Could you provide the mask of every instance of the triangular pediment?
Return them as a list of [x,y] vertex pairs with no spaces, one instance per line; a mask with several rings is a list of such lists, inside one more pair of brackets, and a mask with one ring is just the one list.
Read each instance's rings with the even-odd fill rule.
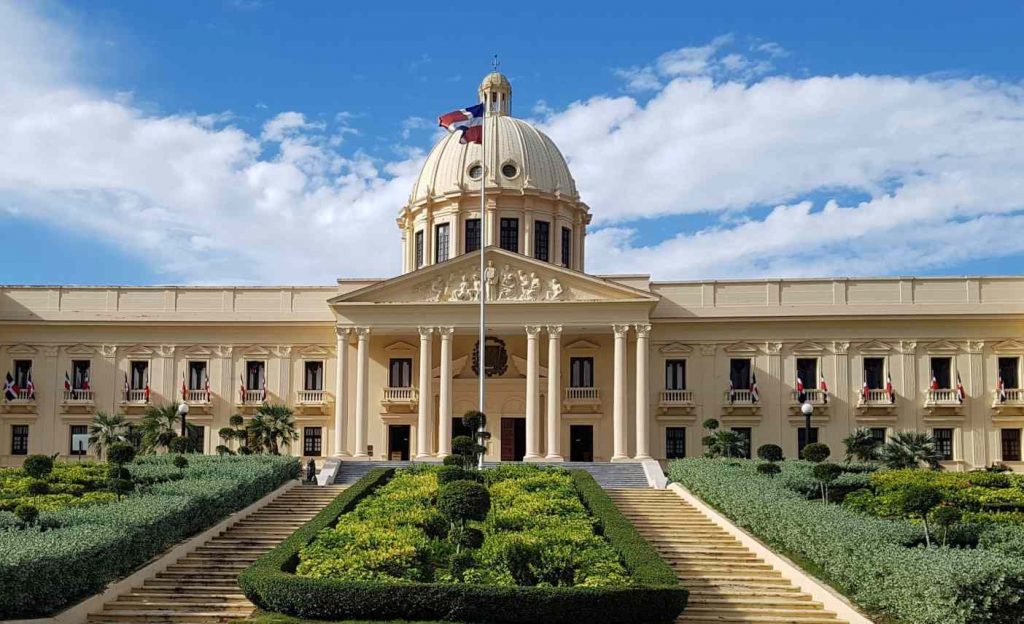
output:
[[331,349],[320,345],[308,345],[301,347],[296,347],[296,351],[300,357],[329,357],[332,353]]
[[943,340],[930,343],[925,347],[926,352],[931,353],[955,353],[961,350],[960,346],[954,343]]
[[1010,340],[1002,341],[991,346],[993,352],[998,353],[1013,353],[1015,354],[1024,352],[1024,342],[1012,339]]
[[580,351],[595,351],[600,349],[600,345],[585,339],[579,339],[567,344],[563,347],[565,350]]
[[88,345],[81,344],[77,344],[66,348],[65,351],[67,354],[74,355],[91,355],[96,353],[96,348]]
[[250,357],[263,358],[270,357],[273,355],[271,351],[264,346],[256,345],[251,345],[241,350],[240,353],[243,357]]
[[687,354],[692,353],[693,349],[689,346],[679,342],[673,342],[662,346],[658,349],[661,353],[670,354]]
[[11,355],[32,355],[38,352],[36,349],[30,346],[22,344],[18,344],[12,346],[7,349],[7,353]]
[[723,351],[730,354],[749,355],[755,355],[759,353],[758,348],[748,343],[742,342],[741,342],[728,345],[723,348]]
[[187,357],[195,357],[206,358],[213,357],[215,354],[210,348],[202,345],[193,345],[186,348],[182,351],[182,354]]
[[156,353],[153,349],[144,345],[133,345],[124,348],[122,354],[124,357],[151,357]]
[[796,354],[821,354],[826,352],[826,348],[822,345],[818,343],[809,341],[804,341],[792,346],[792,352]]
[[414,352],[418,350],[418,347],[410,343],[399,340],[388,345],[383,349],[388,352]]
[[893,350],[892,345],[880,341],[874,340],[858,346],[861,353],[888,353]]
[[348,293],[342,294],[328,301],[332,304],[376,303],[413,303],[466,304],[479,302],[481,289],[486,289],[488,302],[497,305],[532,303],[658,301],[657,295],[637,289],[493,247],[488,247],[484,252],[487,265],[481,279],[479,252],[474,252]]

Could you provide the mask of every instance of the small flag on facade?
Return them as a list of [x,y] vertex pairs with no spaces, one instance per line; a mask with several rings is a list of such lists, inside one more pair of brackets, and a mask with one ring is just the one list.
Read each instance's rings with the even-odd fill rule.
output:
[[209,401],[211,396],[211,389],[210,384],[209,377],[208,373],[204,372],[204,391],[206,396],[206,400]]
[[886,392],[889,397],[892,404],[895,404],[896,398],[891,378],[891,375],[887,373],[886,378]]
[[4,396],[7,401],[12,401],[16,399],[18,395],[17,387],[14,378],[9,371],[6,375],[4,390]]
[[186,401],[188,396],[188,389],[184,372],[183,374],[181,388],[181,397],[183,401]]
[[932,371],[931,383],[930,390],[935,391],[939,390],[939,384],[936,377],[934,373],[934,371]]
[[127,371],[124,374],[124,395],[126,402],[130,396],[130,386]]
[[66,370],[65,374],[64,387],[65,393],[70,393],[72,389],[70,374]]
[[751,375],[751,395],[753,403],[759,402],[759,391],[756,379],[756,374],[752,372]]
[[88,392],[91,388],[90,384],[89,371],[87,370],[83,373],[82,380],[82,385],[81,390]]
[[867,381],[864,381],[862,387],[862,398],[864,402],[868,401],[869,397],[869,386]]
[[240,373],[240,403],[245,403],[246,390],[246,386],[245,377],[244,373]]
[[961,380],[959,372],[957,372],[957,397],[959,403],[963,403],[965,399],[965,391],[963,386]]
[[471,143],[482,144],[483,128],[484,103],[458,110],[439,116],[438,121],[439,125],[450,132],[461,132],[460,143],[464,144]]
[[29,400],[35,400],[35,388],[34,384],[32,380],[31,367],[27,373],[26,384],[26,388]]
[[802,378],[798,375],[796,378],[796,390],[798,397],[798,402],[803,403],[807,400],[806,399],[804,384]]
[[144,398],[146,403],[148,403],[150,399],[150,386],[148,376],[148,371],[145,376],[144,393]]
[[735,389],[733,381],[730,379],[729,383],[728,396],[728,400],[731,405],[735,400]]
[[1005,384],[1003,379],[1001,375],[998,377],[997,388],[997,397],[999,403],[1003,403],[1007,400],[1007,395],[1005,389]]
[[266,376],[265,375],[262,381],[261,394],[261,402],[266,404],[268,395],[267,390]]
[[821,375],[819,384],[819,388],[822,394],[822,399],[824,404],[828,404],[828,387],[825,378]]

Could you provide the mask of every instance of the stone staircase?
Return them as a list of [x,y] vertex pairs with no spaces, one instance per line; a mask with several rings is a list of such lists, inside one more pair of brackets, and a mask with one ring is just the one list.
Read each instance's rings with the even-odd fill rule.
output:
[[668,490],[608,489],[608,494],[623,513],[676,571],[683,584],[690,592],[689,604],[678,622],[697,624],[837,624],[842,621],[806,594],[695,508]]
[[[578,469],[588,471],[603,488],[649,488],[648,482],[641,464],[632,462],[613,463],[579,462],[537,462],[532,465],[558,466],[568,469]],[[414,465],[415,462],[405,461],[342,461],[334,483],[349,485],[357,481],[373,468],[402,468]],[[491,467],[498,466],[499,462],[486,462],[484,466]]]
[[342,486],[320,487],[301,485],[292,488],[259,510],[234,523],[221,533],[196,548],[139,587],[106,604],[101,611],[88,615],[90,624],[115,623],[201,624],[243,620],[252,614],[255,608],[237,586],[237,575],[260,556],[274,547],[310,519],[346,488]]

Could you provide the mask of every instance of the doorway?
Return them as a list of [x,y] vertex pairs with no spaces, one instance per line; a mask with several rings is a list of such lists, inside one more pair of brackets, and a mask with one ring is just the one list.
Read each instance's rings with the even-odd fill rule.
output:
[[593,462],[593,425],[570,425],[570,461],[577,462]]
[[522,461],[525,455],[526,437],[526,419],[521,417],[501,417],[501,461]]
[[410,425],[388,425],[388,459],[392,461],[408,461],[410,458]]

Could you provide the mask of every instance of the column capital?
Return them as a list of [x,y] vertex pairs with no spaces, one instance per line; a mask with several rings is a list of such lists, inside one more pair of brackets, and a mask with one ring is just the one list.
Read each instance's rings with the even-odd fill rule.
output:
[[627,324],[613,324],[612,327],[613,332],[616,338],[624,338],[627,336],[630,326]]
[[546,328],[550,338],[554,339],[559,338],[561,334],[563,329],[562,325],[547,325]]
[[442,340],[450,339],[454,332],[454,327],[450,326],[442,326],[437,328],[437,331]]
[[352,328],[339,326],[335,327],[336,332],[336,336],[340,339],[347,339],[351,332],[352,332]]
[[542,328],[541,326],[537,325],[526,325],[524,327],[528,338],[531,339],[536,338],[539,334]]
[[355,327],[354,330],[356,335],[359,340],[363,340],[368,339],[371,332],[371,327]]
[[434,328],[429,326],[418,326],[418,332],[421,340],[426,340],[431,338],[434,330]]
[[635,324],[635,330],[638,337],[646,338],[649,337],[650,332],[653,327],[649,324],[645,323]]

